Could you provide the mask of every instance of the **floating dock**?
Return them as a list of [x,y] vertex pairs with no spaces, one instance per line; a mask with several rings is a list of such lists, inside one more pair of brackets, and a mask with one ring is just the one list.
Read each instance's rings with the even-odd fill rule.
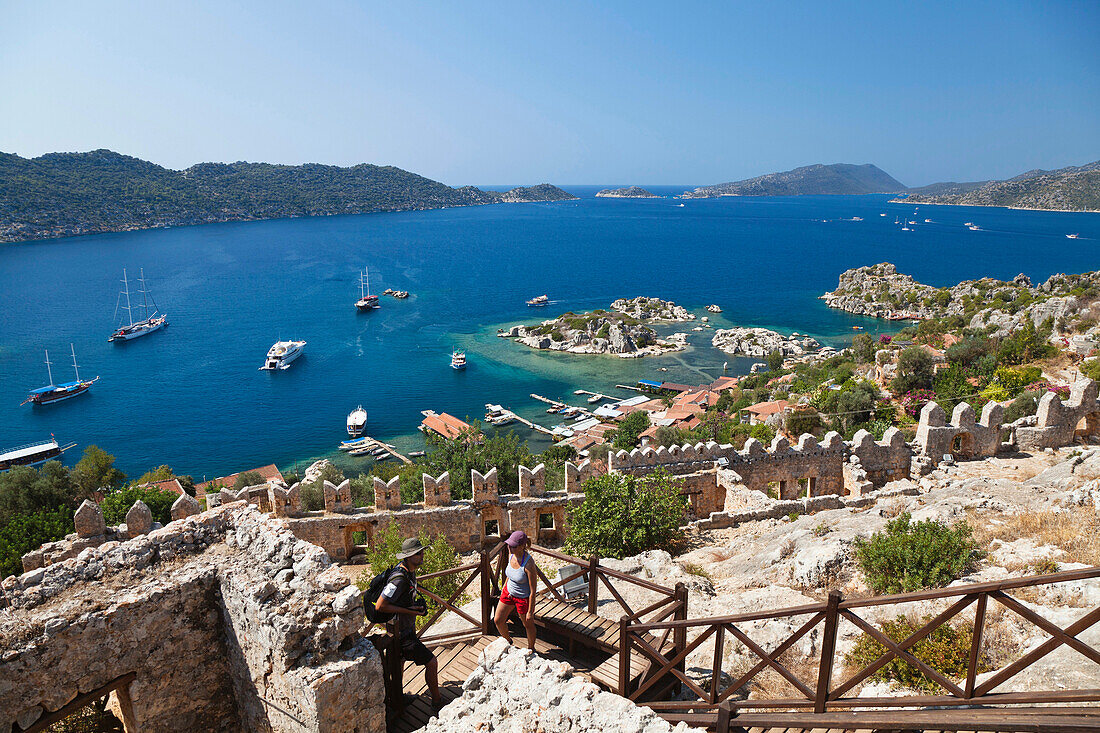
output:
[[[389,445],[370,437],[365,437],[356,442],[355,448],[361,448],[376,449],[380,448],[386,451],[390,455],[398,459],[405,464],[411,464],[412,460],[396,451],[397,450]],[[365,455],[359,455],[353,457],[365,457]]]
[[505,408],[508,412],[512,414],[515,420],[536,431],[548,435],[554,435],[552,430],[524,418],[512,411]]
[[619,389],[622,389],[634,391],[641,392],[641,388],[637,386],[618,384],[614,386]]

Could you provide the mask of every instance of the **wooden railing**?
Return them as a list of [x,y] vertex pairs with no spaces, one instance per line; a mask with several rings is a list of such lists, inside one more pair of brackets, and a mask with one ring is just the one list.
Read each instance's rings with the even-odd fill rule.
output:
[[[626,696],[636,701],[660,678],[671,673],[697,697],[696,701],[647,701],[648,706],[671,717],[692,711],[709,712],[716,723],[721,705],[728,725],[730,710],[799,710],[822,714],[839,708],[944,707],[983,704],[1031,704],[1100,702],[1100,689],[1056,690],[996,693],[996,688],[1064,644],[1100,665],[1100,650],[1075,637],[1100,621],[1100,606],[1090,609],[1065,629],[1036,613],[1011,595],[1007,591],[1100,577],[1100,566],[1045,575],[878,597],[843,599],[838,591],[829,592],[826,602],[773,610],[709,618],[665,621],[634,621],[625,625],[622,663],[629,666],[629,656],[637,650],[653,662],[650,673]],[[1046,632],[1050,638],[980,683],[977,679],[987,610],[992,601]],[[911,654],[911,648],[974,604],[975,618],[965,677],[954,681]],[[845,697],[895,658],[908,662],[943,690],[941,694],[898,697]],[[943,611],[898,642],[858,615],[857,610],[940,599],[956,599]],[[847,671],[847,676],[835,683],[837,629],[845,620],[882,645],[885,651],[872,662]],[[815,680],[802,680],[779,658],[818,626],[823,626]],[[806,620],[769,652],[752,640],[742,627],[752,622],[784,618]],[[735,695],[767,670],[772,670],[789,683],[798,696],[767,699],[732,699]],[[729,684],[721,683],[724,645],[727,635],[742,643],[759,661]],[[700,683],[683,673],[686,657],[713,639],[714,657],[709,682]],[[674,655],[662,659],[642,635],[670,631],[686,636],[696,634],[690,643],[678,644]]]

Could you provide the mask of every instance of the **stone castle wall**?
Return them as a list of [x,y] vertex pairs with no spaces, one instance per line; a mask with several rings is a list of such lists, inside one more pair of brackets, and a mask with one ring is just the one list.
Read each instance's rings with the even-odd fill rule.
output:
[[81,549],[78,554],[0,582],[0,729],[22,730],[82,694],[101,689],[126,674],[137,678],[117,693],[118,704],[129,730],[186,731],[385,731],[381,664],[377,650],[358,633],[363,622],[361,595],[335,567],[324,551],[298,539],[277,521],[239,502],[180,519],[122,542],[112,539]]
[[1078,437],[1090,439],[1100,436],[1100,385],[1090,379],[1082,379],[1072,385],[1069,399],[1063,402],[1055,392],[1047,392],[1040,400],[1036,416],[1008,426],[1002,424],[1005,409],[997,403],[987,403],[982,411],[980,419],[976,420],[973,408],[964,402],[957,405],[949,422],[943,409],[935,402],[926,404],[921,412],[915,441],[920,455],[938,461],[947,455],[957,459],[981,458],[995,455],[1005,441],[1022,451],[1034,451],[1071,445]]
[[[431,535],[443,534],[459,552],[475,551],[518,529],[525,531],[533,542],[551,542],[563,539],[567,535],[569,512],[572,506],[582,501],[581,483],[595,473],[589,461],[576,465],[568,462],[565,467],[566,491],[547,492],[545,486],[546,468],[542,463],[531,469],[519,466],[519,494],[501,496],[496,468],[483,474],[475,470],[471,473],[472,499],[455,501],[451,499],[450,477],[446,472],[438,477],[422,474],[425,502],[411,505],[402,504],[398,477],[387,482],[374,478],[375,498],[374,507],[353,507],[350,496],[350,481],[337,486],[325,482],[325,512],[303,512],[297,499],[298,485],[288,488],[272,484],[269,488],[269,502],[283,522],[296,536],[324,548],[334,559],[345,560],[373,543],[373,538],[393,522],[399,523],[403,535],[410,536],[425,532]],[[363,542],[356,542],[358,532]]]

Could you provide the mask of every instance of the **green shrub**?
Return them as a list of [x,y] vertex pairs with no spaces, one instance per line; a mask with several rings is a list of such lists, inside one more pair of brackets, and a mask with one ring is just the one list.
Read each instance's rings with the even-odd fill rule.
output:
[[73,516],[75,511],[67,506],[49,510],[44,509],[33,512],[16,514],[10,517],[0,530],[0,578],[21,574],[23,570],[21,559],[22,555],[36,549],[45,543],[62,539],[74,530]]
[[[356,582],[361,591],[365,591],[375,575],[398,563],[396,556],[405,537],[397,521],[390,523],[376,535],[368,551],[370,570],[364,570]],[[424,561],[416,573],[421,576],[454,568],[460,566],[460,558],[443,533],[432,537],[422,530],[418,536],[425,548]],[[466,577],[467,573],[455,573],[419,582],[420,587],[448,600]],[[417,617],[417,628],[422,628],[440,606],[438,602],[425,595],[424,599],[428,609],[428,615]],[[464,593],[451,604],[458,607],[469,601],[469,595]]]
[[[966,675],[973,633],[972,628],[942,624],[927,637],[907,649],[912,655],[949,679],[958,680]],[[930,693],[944,693],[940,686],[910,663],[896,657],[871,676],[871,680],[883,682],[895,682],[904,687]],[[854,669],[869,665],[886,652],[886,647],[865,633],[845,657],[845,663]],[[918,621],[912,621],[903,616],[898,616],[895,620],[883,622],[881,629],[885,636],[896,642],[900,642],[913,634],[934,617],[928,616]],[[980,663],[978,672],[986,671],[988,666]]]
[[258,471],[248,471],[239,474],[234,483],[233,489],[237,491],[250,486],[255,486],[266,483],[263,477]]
[[113,526],[125,522],[125,515],[129,510],[139,499],[147,505],[152,513],[153,521],[165,524],[171,521],[170,512],[171,506],[179,497],[173,492],[147,487],[139,487],[133,486],[117,490],[108,494],[102,503],[101,508],[106,523]]
[[687,504],[679,484],[662,470],[644,478],[618,474],[608,474],[590,479],[584,483],[585,500],[572,512],[568,546],[571,553],[584,557],[592,555],[620,558],[659,548],[675,554],[685,545],[685,533],[680,527]]
[[929,519],[911,524],[911,515],[907,512],[888,523],[885,531],[874,534],[869,540],[857,540],[857,559],[869,585],[878,593],[897,593],[944,586],[974,567],[977,561],[983,556],[971,534],[971,528],[963,521],[952,527]]
[[1036,414],[1039,400],[1043,393],[1035,390],[1030,390],[1021,394],[1006,408],[1002,422],[1006,424],[1014,422],[1018,419]]

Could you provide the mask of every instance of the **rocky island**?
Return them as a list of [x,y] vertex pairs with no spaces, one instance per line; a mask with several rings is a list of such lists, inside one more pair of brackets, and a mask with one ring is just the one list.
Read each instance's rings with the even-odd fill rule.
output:
[[605,189],[597,192],[596,197],[621,198],[657,198],[658,196],[643,188],[636,186],[631,186],[627,187],[614,189]]
[[1078,316],[1085,301],[1100,293],[1100,271],[1075,275],[1057,274],[1035,287],[1025,274],[1017,275],[1011,282],[988,278],[965,281],[949,288],[938,288],[917,282],[911,276],[898,273],[892,263],[881,264],[850,269],[841,274],[837,288],[821,296],[828,306],[856,314],[892,320],[918,320],[956,316],[962,319],[964,325],[974,328],[997,327],[993,335],[1007,335],[1027,318],[1038,328],[1049,320],[1057,330]]
[[779,352],[785,356],[801,356],[821,348],[821,344],[811,337],[794,334],[787,336],[765,328],[734,328],[717,330],[712,339],[712,345],[728,354],[755,357],[765,357],[774,352]]
[[818,164],[806,166],[787,171],[768,174],[748,179],[700,187],[684,193],[682,198],[705,198],[723,196],[774,196],[891,193],[905,191],[905,186],[873,164],[854,165],[837,163],[828,165]]
[[686,346],[686,334],[674,334],[666,339],[661,338],[644,322],[679,322],[693,320],[695,316],[673,302],[654,298],[639,297],[630,299],[618,299],[612,303],[610,312],[600,309],[580,314],[569,312],[536,325],[517,325],[497,334],[502,337],[515,339],[520,343],[535,349],[562,351],[578,354],[610,354],[625,358],[634,358],[683,350]]

